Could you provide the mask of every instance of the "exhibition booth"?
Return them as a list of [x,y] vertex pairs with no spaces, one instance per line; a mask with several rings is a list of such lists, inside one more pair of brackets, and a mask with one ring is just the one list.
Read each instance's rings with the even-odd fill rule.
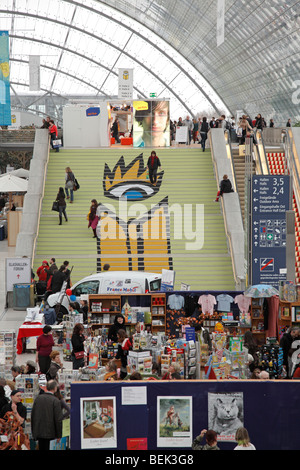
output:
[[[170,147],[170,102],[166,100],[153,99],[149,100],[122,100],[114,99],[112,100],[101,100],[91,105],[83,102],[79,102],[65,106],[63,112],[64,148],[97,148],[110,147],[116,145],[123,145],[137,147]],[[116,121],[116,132],[113,131],[114,124]]]

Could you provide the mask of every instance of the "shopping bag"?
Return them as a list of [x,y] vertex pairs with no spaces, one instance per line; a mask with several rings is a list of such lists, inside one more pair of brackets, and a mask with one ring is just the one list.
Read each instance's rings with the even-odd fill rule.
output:
[[56,139],[58,140],[53,140],[52,144],[53,148],[58,148],[62,146],[62,144],[61,139]]
[[58,201],[54,201],[52,205],[52,210],[55,211],[59,212],[59,206]]

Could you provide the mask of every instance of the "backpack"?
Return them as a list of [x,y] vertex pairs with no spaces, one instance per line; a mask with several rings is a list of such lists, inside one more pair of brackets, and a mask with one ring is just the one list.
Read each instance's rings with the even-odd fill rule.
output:
[[225,129],[230,130],[231,128],[231,127],[230,123],[226,120],[225,121]]

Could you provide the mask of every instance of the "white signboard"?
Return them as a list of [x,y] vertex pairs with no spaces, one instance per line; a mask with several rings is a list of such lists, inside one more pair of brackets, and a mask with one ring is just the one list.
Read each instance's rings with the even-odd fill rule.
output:
[[131,100],[133,97],[133,69],[123,68],[119,68],[118,90],[118,99]]
[[217,7],[217,44],[218,48],[224,41],[225,37],[225,0],[218,0]]
[[31,283],[31,258],[6,258],[6,286],[7,292],[13,291],[13,285],[18,284]]
[[36,55],[32,55],[30,56],[29,57],[29,90],[32,91],[40,91],[40,56]]
[[176,128],[176,132],[175,141],[180,143],[181,142],[186,143],[188,139],[188,127],[186,126],[177,126]]

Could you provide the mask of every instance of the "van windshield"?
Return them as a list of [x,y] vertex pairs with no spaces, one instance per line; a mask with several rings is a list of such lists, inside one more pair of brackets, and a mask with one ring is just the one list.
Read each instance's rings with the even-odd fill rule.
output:
[[86,281],[79,284],[74,288],[72,290],[72,294],[76,296],[77,297],[83,294],[98,294],[99,286],[99,281],[97,280],[89,280],[91,281]]
[[150,282],[150,291],[159,291],[161,287],[161,279],[157,279],[155,280]]

